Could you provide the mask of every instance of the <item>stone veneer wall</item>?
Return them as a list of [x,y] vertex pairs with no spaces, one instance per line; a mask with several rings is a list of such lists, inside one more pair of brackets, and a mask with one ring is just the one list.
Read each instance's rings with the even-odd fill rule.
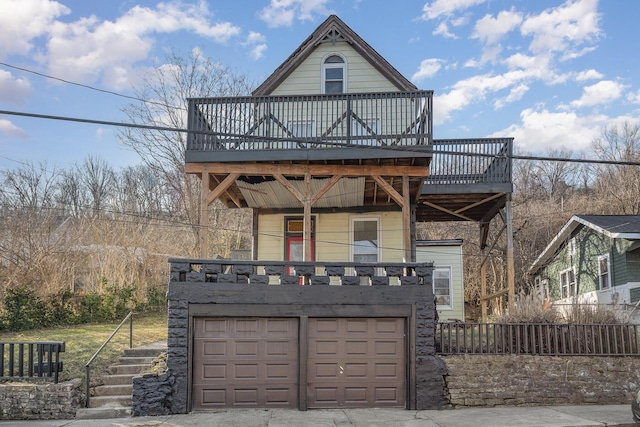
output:
[[445,377],[451,404],[455,407],[522,406],[598,404],[625,404],[631,402],[632,397],[640,388],[640,357],[533,356],[525,355],[496,356],[480,355],[461,355],[459,356],[442,356],[448,371]]
[[81,379],[74,380],[56,384],[48,383],[33,383],[13,382],[0,384],[0,420],[36,420],[69,419],[75,418],[76,410],[82,405],[82,393],[80,389]]
[[[300,316],[307,308],[318,304],[333,305],[341,312],[349,313],[350,307],[368,307],[373,316],[380,309],[393,306],[413,307],[415,330],[408,333],[415,337],[415,351],[413,361],[415,365],[415,401],[410,404],[417,409],[439,409],[448,405],[443,376],[446,371],[443,363],[435,354],[435,325],[436,317],[435,304],[431,284],[432,265],[420,264],[416,270],[419,275],[407,277],[407,285],[397,286],[331,286],[313,285],[313,280],[322,281],[316,276],[312,276],[312,286],[299,286],[297,277],[288,285],[268,285],[262,277],[250,276],[255,284],[239,281],[235,283],[226,282],[230,278],[235,279],[235,275],[221,274],[221,269],[213,263],[172,260],[168,297],[168,337],[167,372],[159,376],[146,376],[134,380],[133,403],[133,414],[139,416],[184,413],[188,412],[190,339],[189,325],[194,316],[240,316],[256,312],[250,306],[264,308],[283,306],[303,307]],[[210,274],[216,274],[218,282],[209,284],[206,277]],[[200,271],[193,271],[193,264],[202,264]],[[225,309],[226,305],[233,310],[241,310],[236,313]]]

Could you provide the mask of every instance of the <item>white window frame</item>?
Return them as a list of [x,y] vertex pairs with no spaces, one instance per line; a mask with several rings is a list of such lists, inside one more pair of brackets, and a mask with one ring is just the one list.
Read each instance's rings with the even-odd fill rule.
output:
[[[436,309],[439,310],[445,309],[450,310],[453,308],[453,278],[452,276],[453,270],[451,266],[434,266],[433,273],[433,279],[432,288],[434,295],[436,299]],[[448,277],[448,290],[449,304],[442,304],[438,303],[438,296],[436,293],[436,283],[435,285],[436,278],[436,274],[444,272],[445,270]]]
[[[577,293],[577,279],[575,271],[575,267],[573,267],[564,270],[559,273],[560,290],[561,292],[561,298],[566,298],[575,296]],[[569,281],[569,273],[572,273],[573,277],[573,282]],[[565,281],[562,279],[566,277]]]
[[375,221],[377,225],[377,233],[376,262],[380,262],[381,260],[382,235],[381,230],[381,218],[378,216],[351,216],[350,219],[349,234],[350,254],[350,258],[351,262],[356,262],[354,258],[356,254],[355,251],[355,242],[354,238],[355,228],[355,222]]
[[[342,92],[339,93],[347,93],[347,60],[341,53],[333,52],[329,53],[322,58],[321,69],[321,94],[327,94],[326,89],[326,69],[335,69],[339,68],[342,69]],[[327,59],[332,56],[337,56],[343,59],[343,63],[326,63]]]
[[576,254],[576,239],[574,236],[572,239],[571,237],[568,243],[568,254],[572,256]]
[[549,298],[550,297],[549,288],[549,280],[540,276],[536,276],[534,280],[535,286],[536,291],[540,292],[540,296],[545,300]]
[[[612,285],[611,280],[611,267],[609,253],[598,257],[598,290],[610,289]],[[603,274],[602,269],[602,261],[606,261],[606,266],[607,270],[605,274]],[[606,277],[607,285],[603,287],[603,278]]]

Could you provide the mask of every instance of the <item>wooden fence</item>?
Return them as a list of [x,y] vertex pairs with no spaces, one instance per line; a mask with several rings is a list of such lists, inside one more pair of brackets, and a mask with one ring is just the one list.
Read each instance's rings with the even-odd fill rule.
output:
[[512,323],[506,324],[494,323],[450,322],[436,324],[436,350],[438,354],[448,355],[455,354],[519,354],[555,356],[559,355],[620,356],[640,356],[639,342],[640,325],[628,324],[562,324],[540,323]]

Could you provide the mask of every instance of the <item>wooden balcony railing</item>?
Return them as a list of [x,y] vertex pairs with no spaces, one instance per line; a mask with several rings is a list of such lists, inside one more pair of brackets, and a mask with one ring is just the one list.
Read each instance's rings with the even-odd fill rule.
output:
[[430,167],[430,174],[425,181],[425,185],[463,185],[483,183],[498,184],[511,183],[512,175],[512,160],[513,138],[486,138],[482,139],[433,140],[433,156]]
[[513,323],[507,324],[495,323],[449,322],[437,324],[436,337],[436,351],[440,354],[523,354],[556,356],[560,355],[607,356],[640,356],[639,340],[640,336],[640,325],[628,324],[561,324],[539,323]]
[[357,145],[381,147],[414,146],[426,146],[432,143],[432,91],[411,92],[357,93],[330,95],[303,95],[289,96],[194,98],[189,101],[187,151],[254,150],[264,150],[342,148]]

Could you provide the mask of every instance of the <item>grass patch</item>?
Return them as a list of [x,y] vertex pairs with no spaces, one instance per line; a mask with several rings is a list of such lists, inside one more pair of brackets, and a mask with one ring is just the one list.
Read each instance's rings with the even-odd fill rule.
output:
[[[101,324],[89,324],[56,328],[31,330],[9,333],[0,333],[0,341],[64,341],[66,345],[66,351],[60,354],[64,367],[60,375],[61,381],[85,377],[85,365],[94,354],[113,332],[120,322]],[[167,313],[163,312],[133,316],[133,343],[134,347],[167,339]],[[97,384],[101,375],[106,373],[108,366],[115,363],[125,349],[129,347],[129,326],[128,321],[113,338],[91,365],[92,386]]]

